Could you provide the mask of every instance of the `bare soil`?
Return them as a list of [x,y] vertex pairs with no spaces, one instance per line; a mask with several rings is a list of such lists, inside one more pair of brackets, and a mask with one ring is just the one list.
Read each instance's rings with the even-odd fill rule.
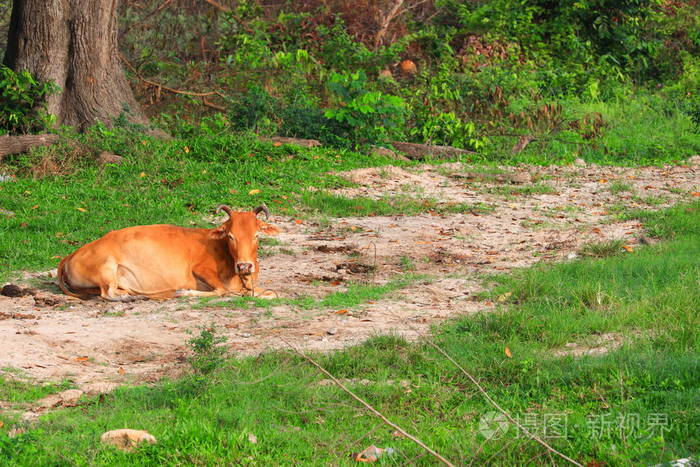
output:
[[[93,386],[153,381],[167,375],[175,376],[186,367],[187,342],[202,324],[216,323],[226,336],[231,350],[243,356],[285,346],[282,338],[306,350],[325,351],[342,348],[381,333],[394,333],[412,338],[435,324],[458,315],[494,309],[495,303],[475,299],[474,294],[482,290],[482,275],[503,272],[540,262],[572,259],[584,243],[621,239],[635,249],[644,233],[638,221],[619,221],[615,214],[619,207],[657,209],[700,196],[700,166],[696,156],[689,165],[658,168],[616,168],[589,166],[518,168],[489,173],[456,163],[407,170],[395,167],[362,169],[342,174],[357,186],[336,191],[344,196],[389,197],[397,195],[432,199],[442,203],[471,203],[493,207],[493,212],[475,211],[445,215],[434,214],[336,219],[321,223],[310,221],[299,224],[291,218],[274,217],[271,222],[282,228],[279,245],[263,247],[261,286],[276,291],[280,297],[322,296],[344,290],[350,282],[382,284],[409,269],[430,276],[379,300],[349,310],[323,309],[304,310],[285,305],[264,308],[234,309],[218,299],[204,306],[196,299],[111,303],[98,300],[82,301],[61,295],[54,284],[55,271],[27,274],[21,284],[33,286],[39,293],[20,297],[0,297],[0,369],[21,369],[23,375],[43,381],[69,379],[86,392]],[[523,195],[534,184],[551,186],[551,193]]]

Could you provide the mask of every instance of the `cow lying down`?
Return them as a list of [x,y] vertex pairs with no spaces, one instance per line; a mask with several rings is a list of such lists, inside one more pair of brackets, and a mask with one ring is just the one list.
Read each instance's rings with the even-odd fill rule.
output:
[[213,229],[185,228],[172,225],[158,225],[136,226],[110,232],[101,238],[83,246],[62,260],[58,267],[58,286],[67,294],[84,300],[97,295],[109,301],[130,301],[139,298],[152,298],[165,299],[180,296],[218,296],[229,294],[263,296],[272,294],[255,287],[259,273],[257,254],[259,232],[273,236],[279,233],[278,229],[258,219],[257,215],[262,212],[269,218],[268,208],[264,204],[250,211],[236,212],[226,205],[218,206],[230,216],[223,225]]

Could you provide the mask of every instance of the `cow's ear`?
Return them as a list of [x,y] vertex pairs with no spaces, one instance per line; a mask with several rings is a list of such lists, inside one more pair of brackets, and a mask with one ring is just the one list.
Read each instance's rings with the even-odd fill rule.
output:
[[258,220],[258,230],[267,235],[271,235],[272,236],[277,235],[280,233],[279,229],[275,227],[260,220]]
[[210,231],[210,236],[214,239],[221,239],[226,237],[228,233],[227,225],[225,224],[223,225]]

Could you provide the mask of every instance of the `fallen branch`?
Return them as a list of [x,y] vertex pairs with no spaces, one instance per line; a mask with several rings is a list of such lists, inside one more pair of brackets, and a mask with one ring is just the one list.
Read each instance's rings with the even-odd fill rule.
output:
[[426,155],[438,158],[451,158],[461,155],[474,154],[474,152],[450,146],[444,146],[423,144],[392,141],[391,144],[395,149],[404,153],[410,159],[418,160],[425,158]]
[[59,138],[59,136],[55,134],[37,134],[35,135],[27,135],[9,136],[11,135],[0,136],[0,160],[2,160],[3,156],[13,154],[24,152],[33,147],[40,146],[47,146],[56,143]]
[[204,97],[202,99],[203,104],[207,106],[223,112],[224,111],[226,110],[225,107],[215,104],[209,101]]
[[197,97],[205,97],[215,95],[225,99],[225,96],[221,93],[217,91],[198,92],[182,90],[171,88],[159,83],[144,78],[128,60],[120,53],[118,53],[119,57],[129,69],[131,71],[136,75],[138,79],[147,84],[156,88],[159,93],[161,89],[176,94],[187,95]]
[[328,377],[337,385],[354,399],[363,405],[385,423],[396,430],[404,436],[412,441],[428,452],[440,461],[446,465],[454,467],[452,463],[430,448],[418,439],[408,433],[400,427],[389,420],[377,410],[355,394],[336,378],[311,358],[304,353],[299,349],[283,339],[280,339],[298,354],[317,368]]

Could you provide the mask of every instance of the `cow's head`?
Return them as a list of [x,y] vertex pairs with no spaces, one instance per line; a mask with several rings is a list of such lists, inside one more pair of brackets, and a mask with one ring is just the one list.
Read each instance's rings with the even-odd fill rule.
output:
[[212,231],[215,238],[226,238],[229,251],[235,263],[235,273],[240,275],[247,288],[250,284],[250,277],[256,270],[257,264],[258,236],[261,232],[268,235],[277,235],[280,231],[275,227],[257,218],[258,213],[263,212],[267,219],[269,215],[267,205],[263,204],[250,211],[238,212],[225,205],[221,205],[217,208],[217,212],[224,210],[230,217],[223,225]]

